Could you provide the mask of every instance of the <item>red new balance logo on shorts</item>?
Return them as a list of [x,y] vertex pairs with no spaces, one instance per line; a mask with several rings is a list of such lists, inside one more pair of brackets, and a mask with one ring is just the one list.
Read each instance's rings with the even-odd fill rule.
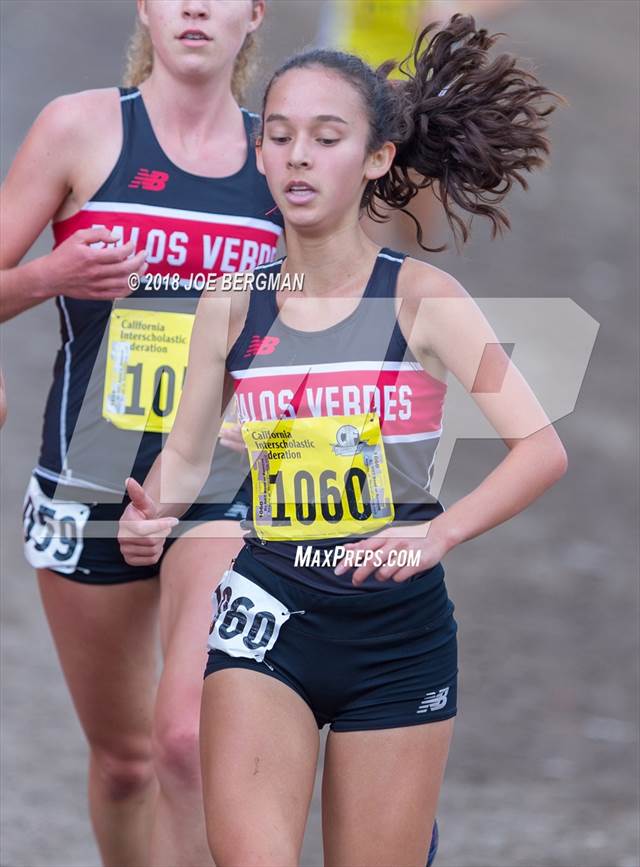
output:
[[244,355],[245,358],[251,356],[271,354],[273,353],[280,340],[279,338],[270,336],[262,337],[258,335],[254,335],[251,340],[247,349]]
[[164,189],[169,178],[169,174],[162,171],[152,171],[145,168],[140,168],[133,179],[127,187],[135,189],[140,188],[147,191],[160,191]]

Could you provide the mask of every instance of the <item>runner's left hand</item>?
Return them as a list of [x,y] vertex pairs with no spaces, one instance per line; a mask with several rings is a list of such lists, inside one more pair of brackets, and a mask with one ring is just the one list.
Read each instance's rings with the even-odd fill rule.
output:
[[[399,583],[407,580],[414,575],[427,570],[438,564],[451,548],[433,529],[434,521],[411,530],[423,529],[423,533],[409,538],[381,533],[373,537],[344,545],[346,551],[373,551],[375,555],[366,564],[356,567],[352,577],[353,586],[360,586],[372,573],[379,582],[391,580]],[[419,553],[418,562],[413,565],[397,565],[400,551]],[[337,575],[343,574],[353,567],[346,565],[343,560],[334,570]]]

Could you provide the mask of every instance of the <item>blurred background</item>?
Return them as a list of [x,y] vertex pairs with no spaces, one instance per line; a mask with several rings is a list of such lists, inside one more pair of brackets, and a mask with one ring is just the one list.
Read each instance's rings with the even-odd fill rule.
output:
[[[574,413],[557,423],[571,460],[568,475],[549,495],[518,518],[447,557],[448,587],[457,607],[461,655],[460,713],[439,810],[442,840],[438,867],[636,867],[638,863],[638,471],[637,432],[638,314],[638,57],[640,5],[632,0],[548,0],[501,4],[481,0],[473,4],[479,21],[509,33],[502,46],[534,61],[543,83],[565,95],[569,104],[552,118],[552,166],[533,178],[530,193],[515,191],[508,202],[514,231],[493,243],[482,226],[464,251],[431,255],[430,261],[454,274],[475,297],[571,297],[602,325]],[[35,579],[21,554],[21,505],[28,476],[37,456],[42,413],[58,338],[57,316],[51,301],[2,326],[2,352],[10,414],[2,435],[2,691],[1,864],[5,867],[93,867],[99,863],[91,835],[85,799],[85,745],[59,669],[40,605]],[[118,83],[134,14],[134,0],[0,0],[1,97],[0,156],[3,176],[38,110],[61,93]],[[327,24],[328,6],[312,0],[270,0],[260,62],[248,106],[259,109],[261,87],[279,60],[312,43]],[[441,495],[447,505],[478,483],[504,454],[499,441],[467,440],[457,445]],[[316,793],[302,861],[308,867],[321,865],[319,799]],[[47,231],[30,255],[45,253],[52,242]]]

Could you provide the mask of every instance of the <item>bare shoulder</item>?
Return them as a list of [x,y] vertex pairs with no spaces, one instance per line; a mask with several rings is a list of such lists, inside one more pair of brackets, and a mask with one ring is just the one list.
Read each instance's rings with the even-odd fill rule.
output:
[[450,274],[434,266],[416,259],[407,258],[400,271],[397,287],[398,318],[402,331],[414,352],[436,357],[443,362],[442,344],[457,343],[464,330],[463,323],[477,320],[478,308],[473,300],[458,281]]
[[123,137],[119,90],[115,88],[89,90],[62,96],[51,102],[42,113],[48,115],[48,124],[52,131],[48,139],[55,143],[56,153],[64,153],[68,172],[68,184],[70,193],[53,219],[58,220],[67,218],[79,210],[101,186],[116,163],[121,150]]
[[450,274],[428,263],[413,258],[407,257],[400,271],[397,286],[397,295],[404,300],[420,301],[425,299],[446,298],[469,298],[468,294],[459,282]]
[[83,142],[95,140],[103,137],[106,130],[117,129],[120,112],[119,90],[116,87],[90,90],[63,95],[54,99],[44,107],[37,119],[34,129],[37,125],[42,133],[51,137],[54,142]]

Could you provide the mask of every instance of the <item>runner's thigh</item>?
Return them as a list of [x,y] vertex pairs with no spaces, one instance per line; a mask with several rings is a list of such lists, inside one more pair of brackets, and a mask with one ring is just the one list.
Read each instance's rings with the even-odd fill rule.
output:
[[323,832],[326,867],[424,867],[426,859],[453,727],[453,718],[432,723],[391,729],[347,732],[330,732],[327,745],[323,781]]
[[[242,539],[230,534],[237,529],[237,522],[217,521],[205,524],[181,536],[173,542],[163,557],[160,572],[161,594],[160,622],[162,646],[165,654],[170,647],[177,655],[185,644],[198,649],[199,661],[198,677],[202,679],[206,661],[208,632],[212,613],[211,597],[224,572],[228,569],[243,543]],[[230,537],[224,535],[224,527],[229,527]],[[209,526],[215,535],[208,536],[206,531]]]
[[154,579],[113,585],[84,584],[70,580],[52,571],[41,569],[38,574],[41,595],[62,668],[79,718],[92,748],[133,758],[139,750],[146,758],[151,727],[156,680],[157,648],[158,582]]
[[[175,541],[164,556],[161,568],[161,632],[164,661],[158,694],[156,712],[156,733],[160,735],[188,726],[189,719],[197,727],[200,710],[204,670],[206,661],[208,631],[212,615],[211,596],[226,569],[242,544],[242,540],[235,538],[202,537],[203,528],[199,527],[197,538],[186,534]],[[219,531],[228,522],[217,522]]]
[[319,744],[318,730],[314,717],[304,700],[289,687],[272,677],[256,671],[231,668],[213,672],[205,680],[201,726],[201,742],[207,830],[214,860],[223,867],[241,867],[258,864],[274,867],[295,867],[299,860],[313,787]]

